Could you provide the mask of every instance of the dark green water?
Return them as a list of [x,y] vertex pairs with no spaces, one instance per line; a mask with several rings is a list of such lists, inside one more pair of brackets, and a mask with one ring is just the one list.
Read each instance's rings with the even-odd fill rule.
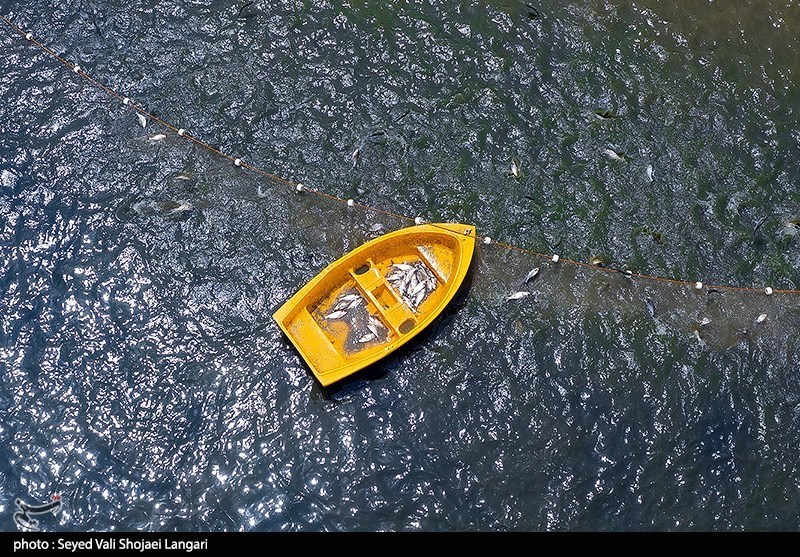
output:
[[[14,498],[40,503],[61,492],[64,510],[40,524],[44,530],[792,530],[800,528],[800,367],[797,363],[800,296],[704,292],[545,262],[494,245],[481,246],[467,295],[416,343],[374,370],[331,389],[320,389],[269,315],[326,264],[370,237],[408,223],[286,191],[172,135],[160,143],[146,141],[159,126],[140,127],[134,113],[64,68],[2,24],[0,42],[0,529],[13,530]],[[481,233],[516,245],[586,261],[597,255],[618,266],[671,278],[761,287],[800,288],[800,254],[792,221],[800,219],[797,118],[799,7],[782,2],[597,2],[489,3],[256,2],[239,12],[244,2],[49,2],[4,2],[0,12],[100,81],[226,152],[289,179],[405,215],[474,223]],[[533,266],[543,267],[525,300],[505,302]],[[520,177],[508,176],[512,159],[522,168]]]

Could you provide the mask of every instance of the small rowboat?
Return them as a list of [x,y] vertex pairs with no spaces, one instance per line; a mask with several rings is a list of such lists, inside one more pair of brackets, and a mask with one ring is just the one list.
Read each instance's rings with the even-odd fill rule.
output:
[[442,224],[425,224],[397,230],[363,244],[329,265],[297,292],[274,313],[273,317],[304,359],[322,385],[327,386],[352,374],[383,358],[407,342],[429,325],[452,300],[468,272],[475,246],[475,228],[467,225],[446,223]]

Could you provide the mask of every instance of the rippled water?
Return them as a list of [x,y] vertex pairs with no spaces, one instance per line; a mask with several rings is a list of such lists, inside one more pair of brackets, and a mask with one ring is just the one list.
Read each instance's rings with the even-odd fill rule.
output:
[[[380,366],[331,389],[320,388],[270,317],[273,310],[326,264],[372,236],[376,221],[390,231],[407,223],[286,191],[176,137],[153,145],[132,112],[55,62],[3,25],[0,29],[0,448],[0,529],[13,529],[14,498],[40,503],[61,492],[65,509],[55,518],[42,518],[44,530],[796,530],[800,525],[800,376],[797,362],[800,296],[725,292],[714,294],[537,260],[493,245],[480,247],[467,294],[418,341]],[[11,0],[0,12],[96,78],[220,149],[292,180],[403,214],[474,223],[482,233],[525,247],[583,260],[599,255],[615,265],[672,278],[782,288],[800,288],[800,254],[791,221],[800,219],[796,122],[800,12],[793,2],[542,2],[529,9],[523,2],[351,3],[192,1],[148,2]],[[522,302],[504,301],[535,264],[544,269]],[[513,158],[523,170],[517,180],[507,174]]]

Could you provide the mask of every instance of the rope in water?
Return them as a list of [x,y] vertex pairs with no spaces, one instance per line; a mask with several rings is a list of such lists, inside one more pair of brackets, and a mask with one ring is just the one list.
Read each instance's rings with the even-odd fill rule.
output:
[[[79,65],[67,60],[36,39],[31,32],[26,32],[4,16],[0,16],[3,22],[20,35],[66,67],[133,110],[143,117],[161,125],[172,132],[217,155],[230,161],[237,167],[243,168],[267,178],[278,184],[285,186],[299,192],[304,191],[326,199],[364,210],[419,224],[426,222],[420,217],[412,217],[340,197],[281,177],[219,150],[193,135],[152,114],[123,95],[105,85],[88,74]],[[561,257],[556,254],[548,254],[496,240],[479,234],[475,237],[485,244],[492,244],[506,249],[518,251],[550,261],[554,264],[563,263],[610,273],[621,273],[627,277],[686,286],[700,291],[722,290],[761,293],[768,295],[777,294],[800,294],[799,289],[774,289],[769,286],[762,288],[731,285],[706,285],[702,282],[667,278],[608,267]]]

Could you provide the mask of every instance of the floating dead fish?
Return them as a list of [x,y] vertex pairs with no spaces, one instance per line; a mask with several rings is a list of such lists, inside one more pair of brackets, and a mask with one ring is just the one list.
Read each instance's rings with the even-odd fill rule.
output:
[[517,291],[506,298],[507,301],[518,300],[527,297],[530,293],[527,291]]
[[384,225],[380,223],[375,223],[368,228],[372,232],[377,232],[384,229]]
[[178,206],[173,208],[174,209],[169,210],[169,214],[173,215],[192,210],[194,206],[191,202],[181,201]]
[[164,134],[158,134],[151,136],[148,141],[156,142],[165,140],[167,136]]
[[800,221],[790,220],[785,222],[783,227],[780,232],[785,236],[794,237],[800,233],[800,226],[799,228]]
[[698,329],[694,329],[693,332],[692,336],[699,342],[702,344],[703,343],[703,339],[701,337],[700,333]]
[[143,114],[137,112],[137,118],[140,124],[143,128],[147,126],[147,120]]
[[705,317],[700,321],[699,325],[701,326],[705,326],[711,323],[711,319],[707,317]]
[[595,256],[590,259],[590,263],[595,266],[604,267],[607,263],[607,262],[604,257],[597,256]]
[[511,174],[516,178],[520,177],[519,176],[520,172],[519,166],[516,160],[517,159],[512,159],[510,168],[511,172]]
[[755,323],[762,323],[767,319],[767,315],[768,314],[764,313],[758,316],[755,321],[757,322]]
[[359,343],[366,343],[374,340],[378,337],[373,333],[371,332],[361,337],[356,341]]
[[163,212],[170,212],[180,207],[181,203],[177,201],[171,200],[165,200],[161,201],[156,201],[151,204],[156,210]]
[[594,116],[600,120],[610,120],[616,118],[617,116],[615,113],[607,109],[599,109],[594,111]]
[[326,319],[333,320],[343,318],[347,313],[348,312],[341,310],[338,311],[334,311],[331,313],[325,316]]
[[645,300],[649,315],[652,317],[650,318],[655,318],[655,310],[654,305],[651,299],[650,298],[646,298],[646,300]]
[[[175,174],[174,179],[177,180],[187,181],[192,179],[192,175],[185,173],[180,173],[176,175]],[[259,187],[260,189],[260,184]]]
[[355,168],[360,160],[360,148],[356,148],[351,155],[351,159],[353,164],[352,167]]
[[620,152],[617,152],[616,150],[609,148],[605,148],[604,152],[607,156],[613,160],[618,161],[624,160],[624,153]]
[[532,269],[527,275],[524,281],[524,283],[526,283],[536,278],[540,271],[540,267],[535,267],[537,268]]
[[653,180],[653,167],[652,165],[648,165],[646,169],[646,175],[648,182],[652,182]]

